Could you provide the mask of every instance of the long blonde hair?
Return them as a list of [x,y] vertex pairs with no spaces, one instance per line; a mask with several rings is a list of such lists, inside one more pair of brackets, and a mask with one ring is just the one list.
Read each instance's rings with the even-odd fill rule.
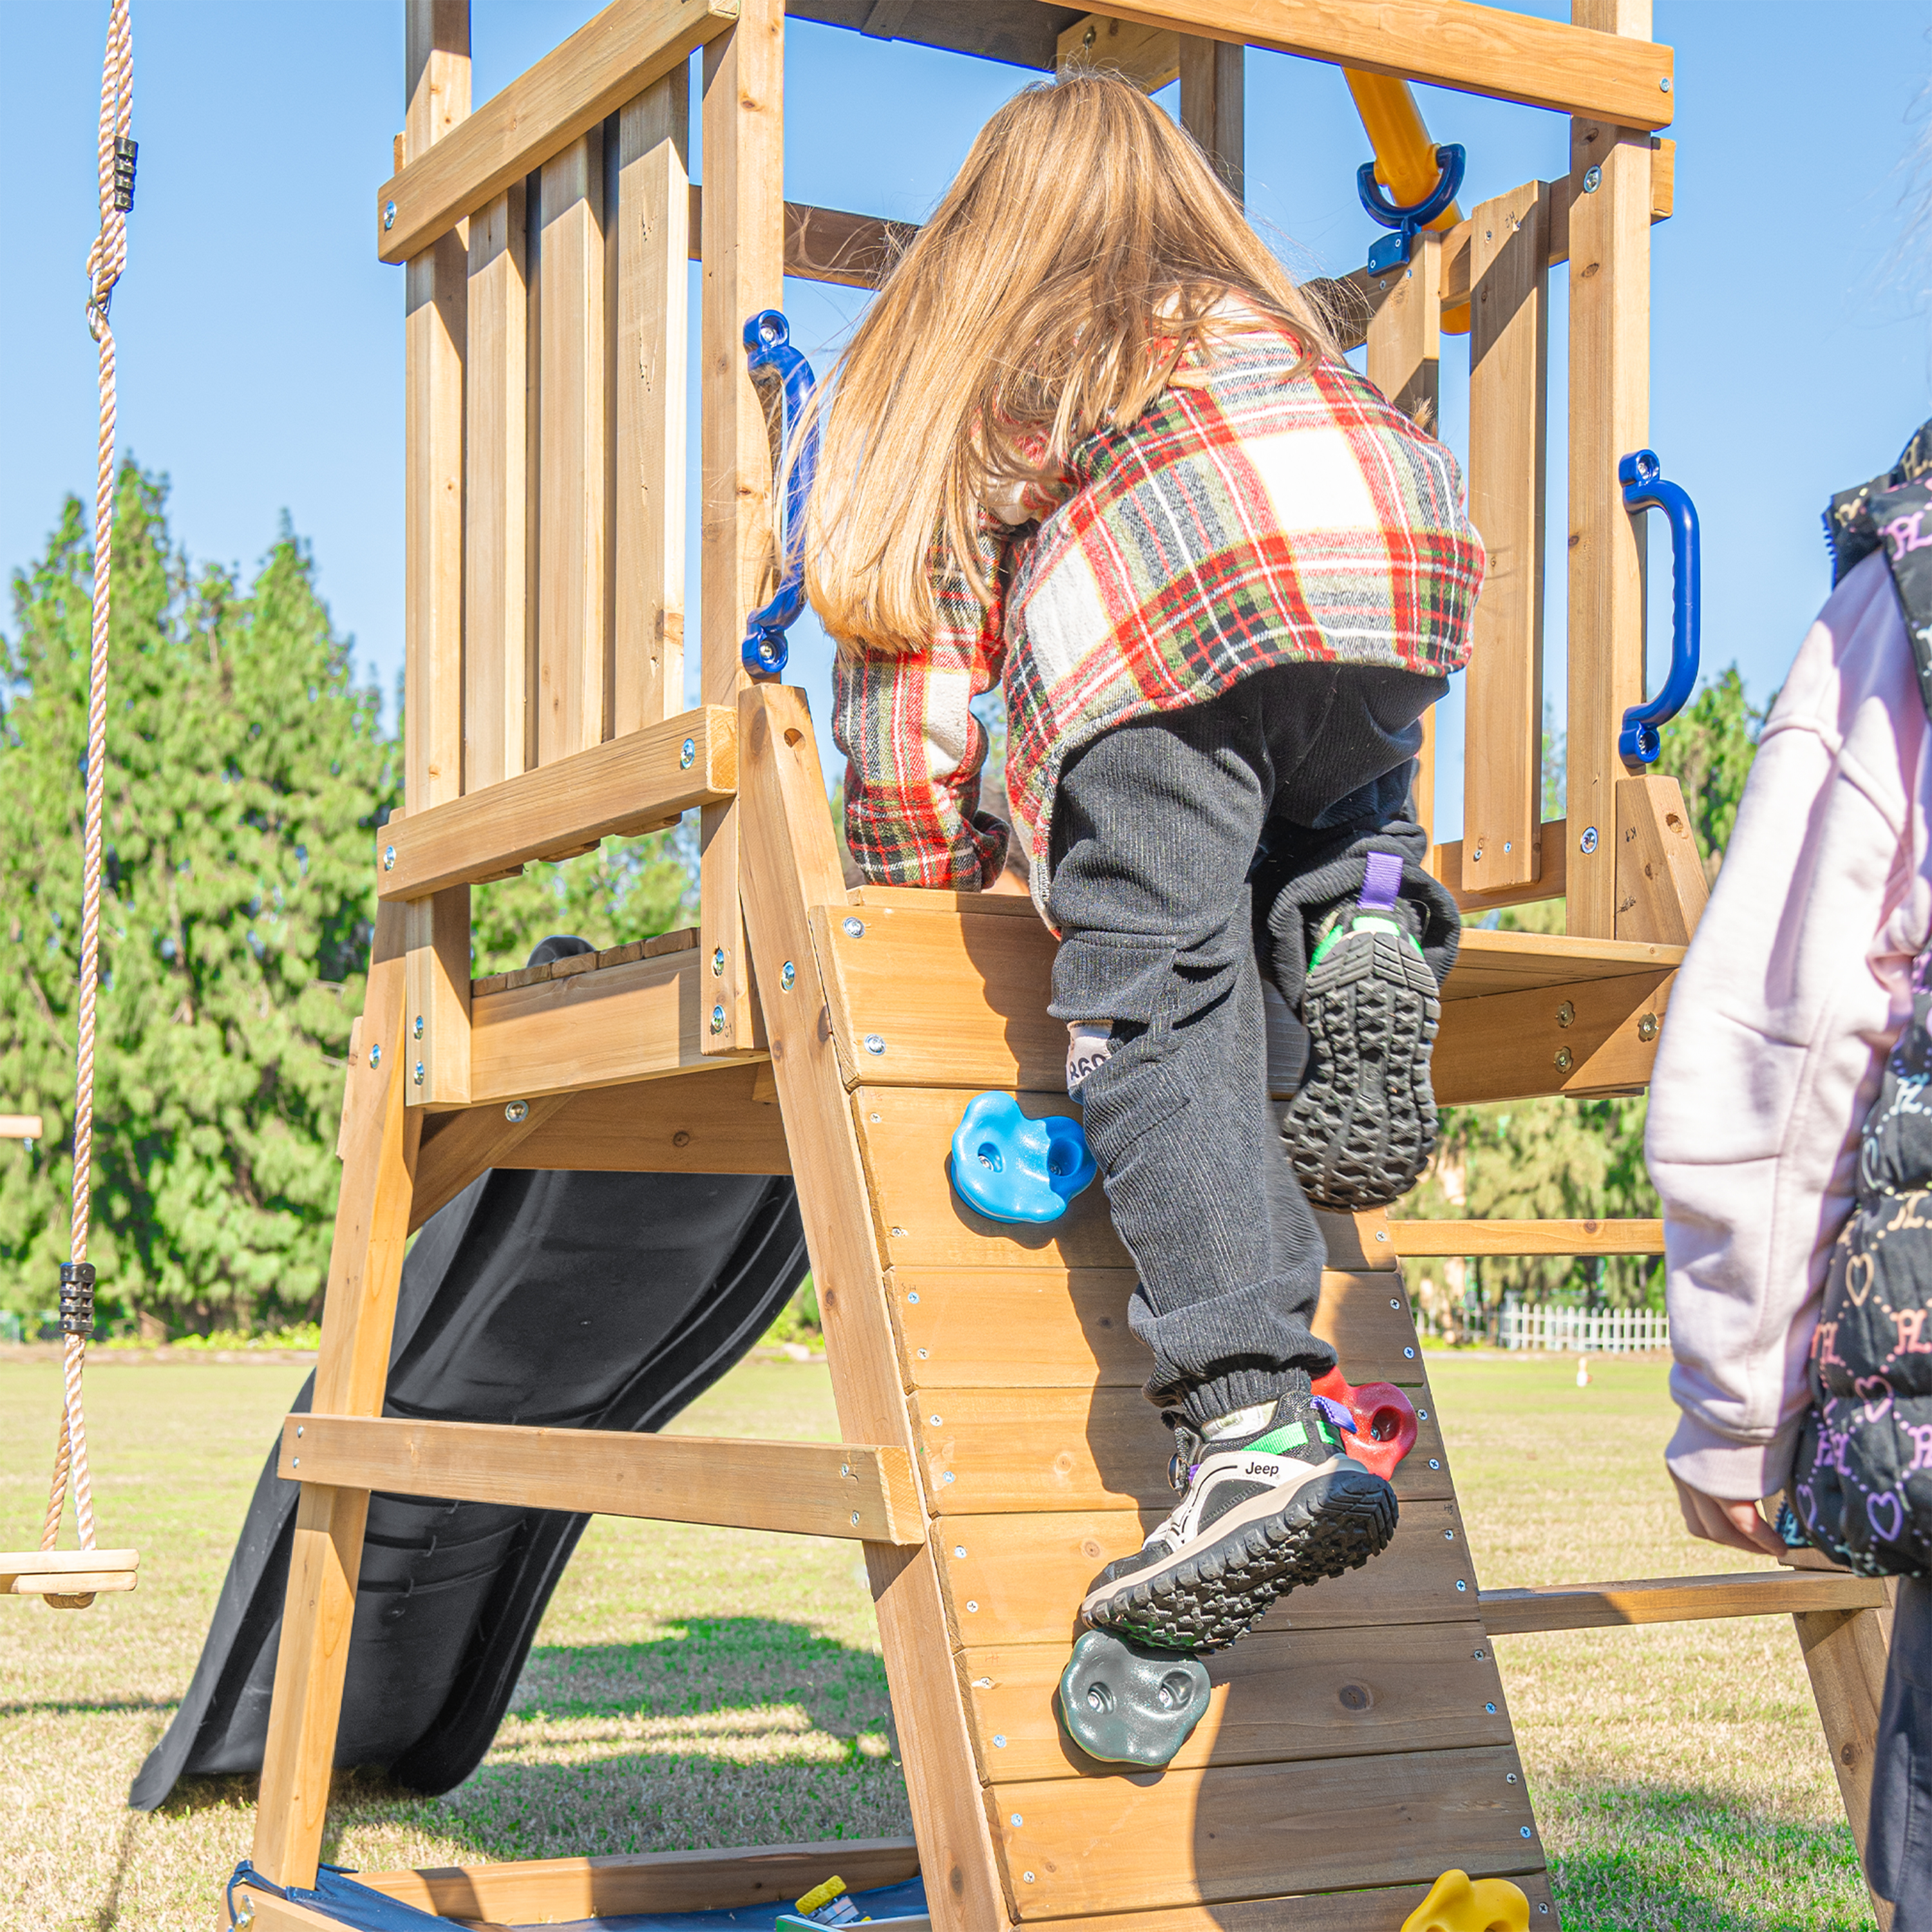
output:
[[1079,72],[1024,90],[989,119],[944,198],[884,284],[836,368],[807,536],[807,591],[826,629],[844,644],[920,651],[934,626],[933,545],[983,599],[989,593],[974,542],[976,502],[991,491],[1046,477],[1082,438],[1108,423],[1130,424],[1168,382],[1178,361],[1226,322],[1228,298],[1294,338],[1304,365],[1333,349],[1324,322],[1256,233],[1194,142],[1128,82],[1108,75]]

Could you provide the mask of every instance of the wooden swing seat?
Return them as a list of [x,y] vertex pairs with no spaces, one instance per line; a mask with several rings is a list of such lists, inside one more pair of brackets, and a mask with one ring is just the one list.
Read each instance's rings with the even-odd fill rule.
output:
[[0,1594],[76,1597],[131,1591],[136,1588],[139,1555],[134,1550],[43,1551],[0,1551]]

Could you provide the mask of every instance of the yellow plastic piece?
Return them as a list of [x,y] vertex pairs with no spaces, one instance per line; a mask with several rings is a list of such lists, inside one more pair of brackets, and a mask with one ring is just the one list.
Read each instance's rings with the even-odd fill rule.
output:
[[802,1916],[808,1916],[847,1892],[848,1888],[842,1877],[834,1875],[796,1900],[795,1910]]
[[1528,1932],[1529,1902],[1522,1889],[1506,1880],[1492,1878],[1472,1881],[1464,1871],[1453,1869],[1440,1876],[1420,1906],[1404,1921],[1400,1932]]
[[[1435,146],[1406,81],[1395,77],[1344,68],[1344,75],[1376,157],[1376,177],[1400,206],[1413,206],[1426,197],[1439,179]],[[1468,333],[1470,326],[1468,308],[1466,304],[1443,314],[1441,326],[1448,334]],[[1433,232],[1448,232],[1463,219],[1459,204],[1454,202],[1428,226]]]

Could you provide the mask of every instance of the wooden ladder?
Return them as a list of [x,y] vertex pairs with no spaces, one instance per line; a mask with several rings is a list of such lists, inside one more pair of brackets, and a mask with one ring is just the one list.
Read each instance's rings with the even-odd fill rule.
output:
[[[1124,1322],[1132,1274],[1095,1188],[1048,1228],[1016,1234],[966,1209],[947,1182],[949,1138],[971,1093],[1012,1091],[1030,1113],[1064,1112],[1064,1030],[1046,1013],[1053,944],[1024,899],[844,887],[812,722],[796,689],[746,680],[736,642],[771,580],[770,440],[739,333],[791,274],[867,286],[890,257],[892,224],[783,201],[781,0],[620,0],[472,114],[466,0],[409,0],[409,127],[376,207],[379,254],[407,266],[408,810],[376,834],[377,922],[342,1115],[343,1173],[312,1414],[288,1418],[279,1468],[302,1486],[252,1859],[278,1885],[313,1885],[322,1838],[368,1499],[372,1490],[850,1538],[864,1550],[903,1757],[916,1844],[774,1847],[360,1875],[388,1894],[452,1916],[506,1922],[788,1899],[837,1866],[856,1887],[923,1874],[934,1927],[958,1932],[1048,1922],[1077,1932],[1390,1932],[1445,1868],[1514,1876],[1539,1927],[1558,1923],[1491,1642],[1498,1633],[1774,1612],[1796,1613],[1857,1831],[1886,1634],[1879,1586],[1838,1574],[1734,1576],[1484,1593],[1478,1585],[1398,1257],[1453,1238],[1455,1252],[1654,1250],[1652,1228],[1332,1220],[1319,1320],[1348,1380],[1406,1387],[1422,1432],[1396,1478],[1403,1517],[1390,1550],[1364,1570],[1290,1594],[1255,1636],[1211,1660],[1209,1712],[1166,1772],[1129,1774],[1087,1760],[1064,1739],[1052,1700],[1086,1582],[1170,1505],[1166,1442],[1138,1391],[1145,1365]],[[1646,0],[1575,0],[1574,27],[1445,0],[1388,0],[1370,15],[1263,0],[1174,0],[1034,34],[964,1],[920,14],[934,44],[1014,59],[1117,55],[1148,86],[1181,76],[1183,118],[1238,183],[1244,44],[1387,70],[1570,113],[1577,169],[1482,206],[1382,286],[1349,278],[1375,380],[1414,411],[1433,409],[1444,312],[1472,317],[1471,488],[1492,558],[1470,692],[1464,838],[1433,862],[1468,909],[1564,896],[1566,936],[1470,932],[1448,994],[1436,1081],[1446,1102],[1641,1088],[1702,890],[1676,783],[1624,772],[1615,726],[1642,691],[1641,562],[1614,466],[1647,435],[1648,226],[1668,208],[1668,51],[1649,44]],[[806,1228],[843,1438],[839,1444],[732,1443],[384,1418],[384,1381],[406,1234],[495,1166],[793,1174]],[[701,920],[695,930],[482,980],[470,974],[471,886],[696,812],[702,820]],[[1545,296],[1550,265],[1588,259],[1571,292],[1569,806],[1567,820],[1539,822]],[[702,258],[702,704],[683,709],[685,262]],[[704,190],[686,179],[688,62],[702,56]],[[799,10],[897,32],[908,10],[824,2]],[[265,1926],[332,1922],[264,1892],[251,1898]]]

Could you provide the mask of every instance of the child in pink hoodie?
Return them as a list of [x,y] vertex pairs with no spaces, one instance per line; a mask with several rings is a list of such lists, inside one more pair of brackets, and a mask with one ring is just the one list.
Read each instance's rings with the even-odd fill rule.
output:
[[[1860,1128],[1889,1049],[1912,1013],[1912,969],[1932,929],[1932,424],[1927,424],[1890,474],[1834,500],[1826,522],[1834,554],[1834,589],[1808,634],[1767,722],[1716,888],[1676,984],[1652,1091],[1646,1153],[1664,1207],[1675,1399],[1683,1414],[1666,1456],[1691,1533],[1754,1554],[1783,1549],[1758,1505],[1785,1489],[1810,1394],[1806,1372],[1831,1250],[1852,1204]],[[1894,1904],[1894,1932],[1932,1929],[1932,1582],[1908,1577],[1900,1586],[1874,1778],[1865,1868],[1874,1892]]]

